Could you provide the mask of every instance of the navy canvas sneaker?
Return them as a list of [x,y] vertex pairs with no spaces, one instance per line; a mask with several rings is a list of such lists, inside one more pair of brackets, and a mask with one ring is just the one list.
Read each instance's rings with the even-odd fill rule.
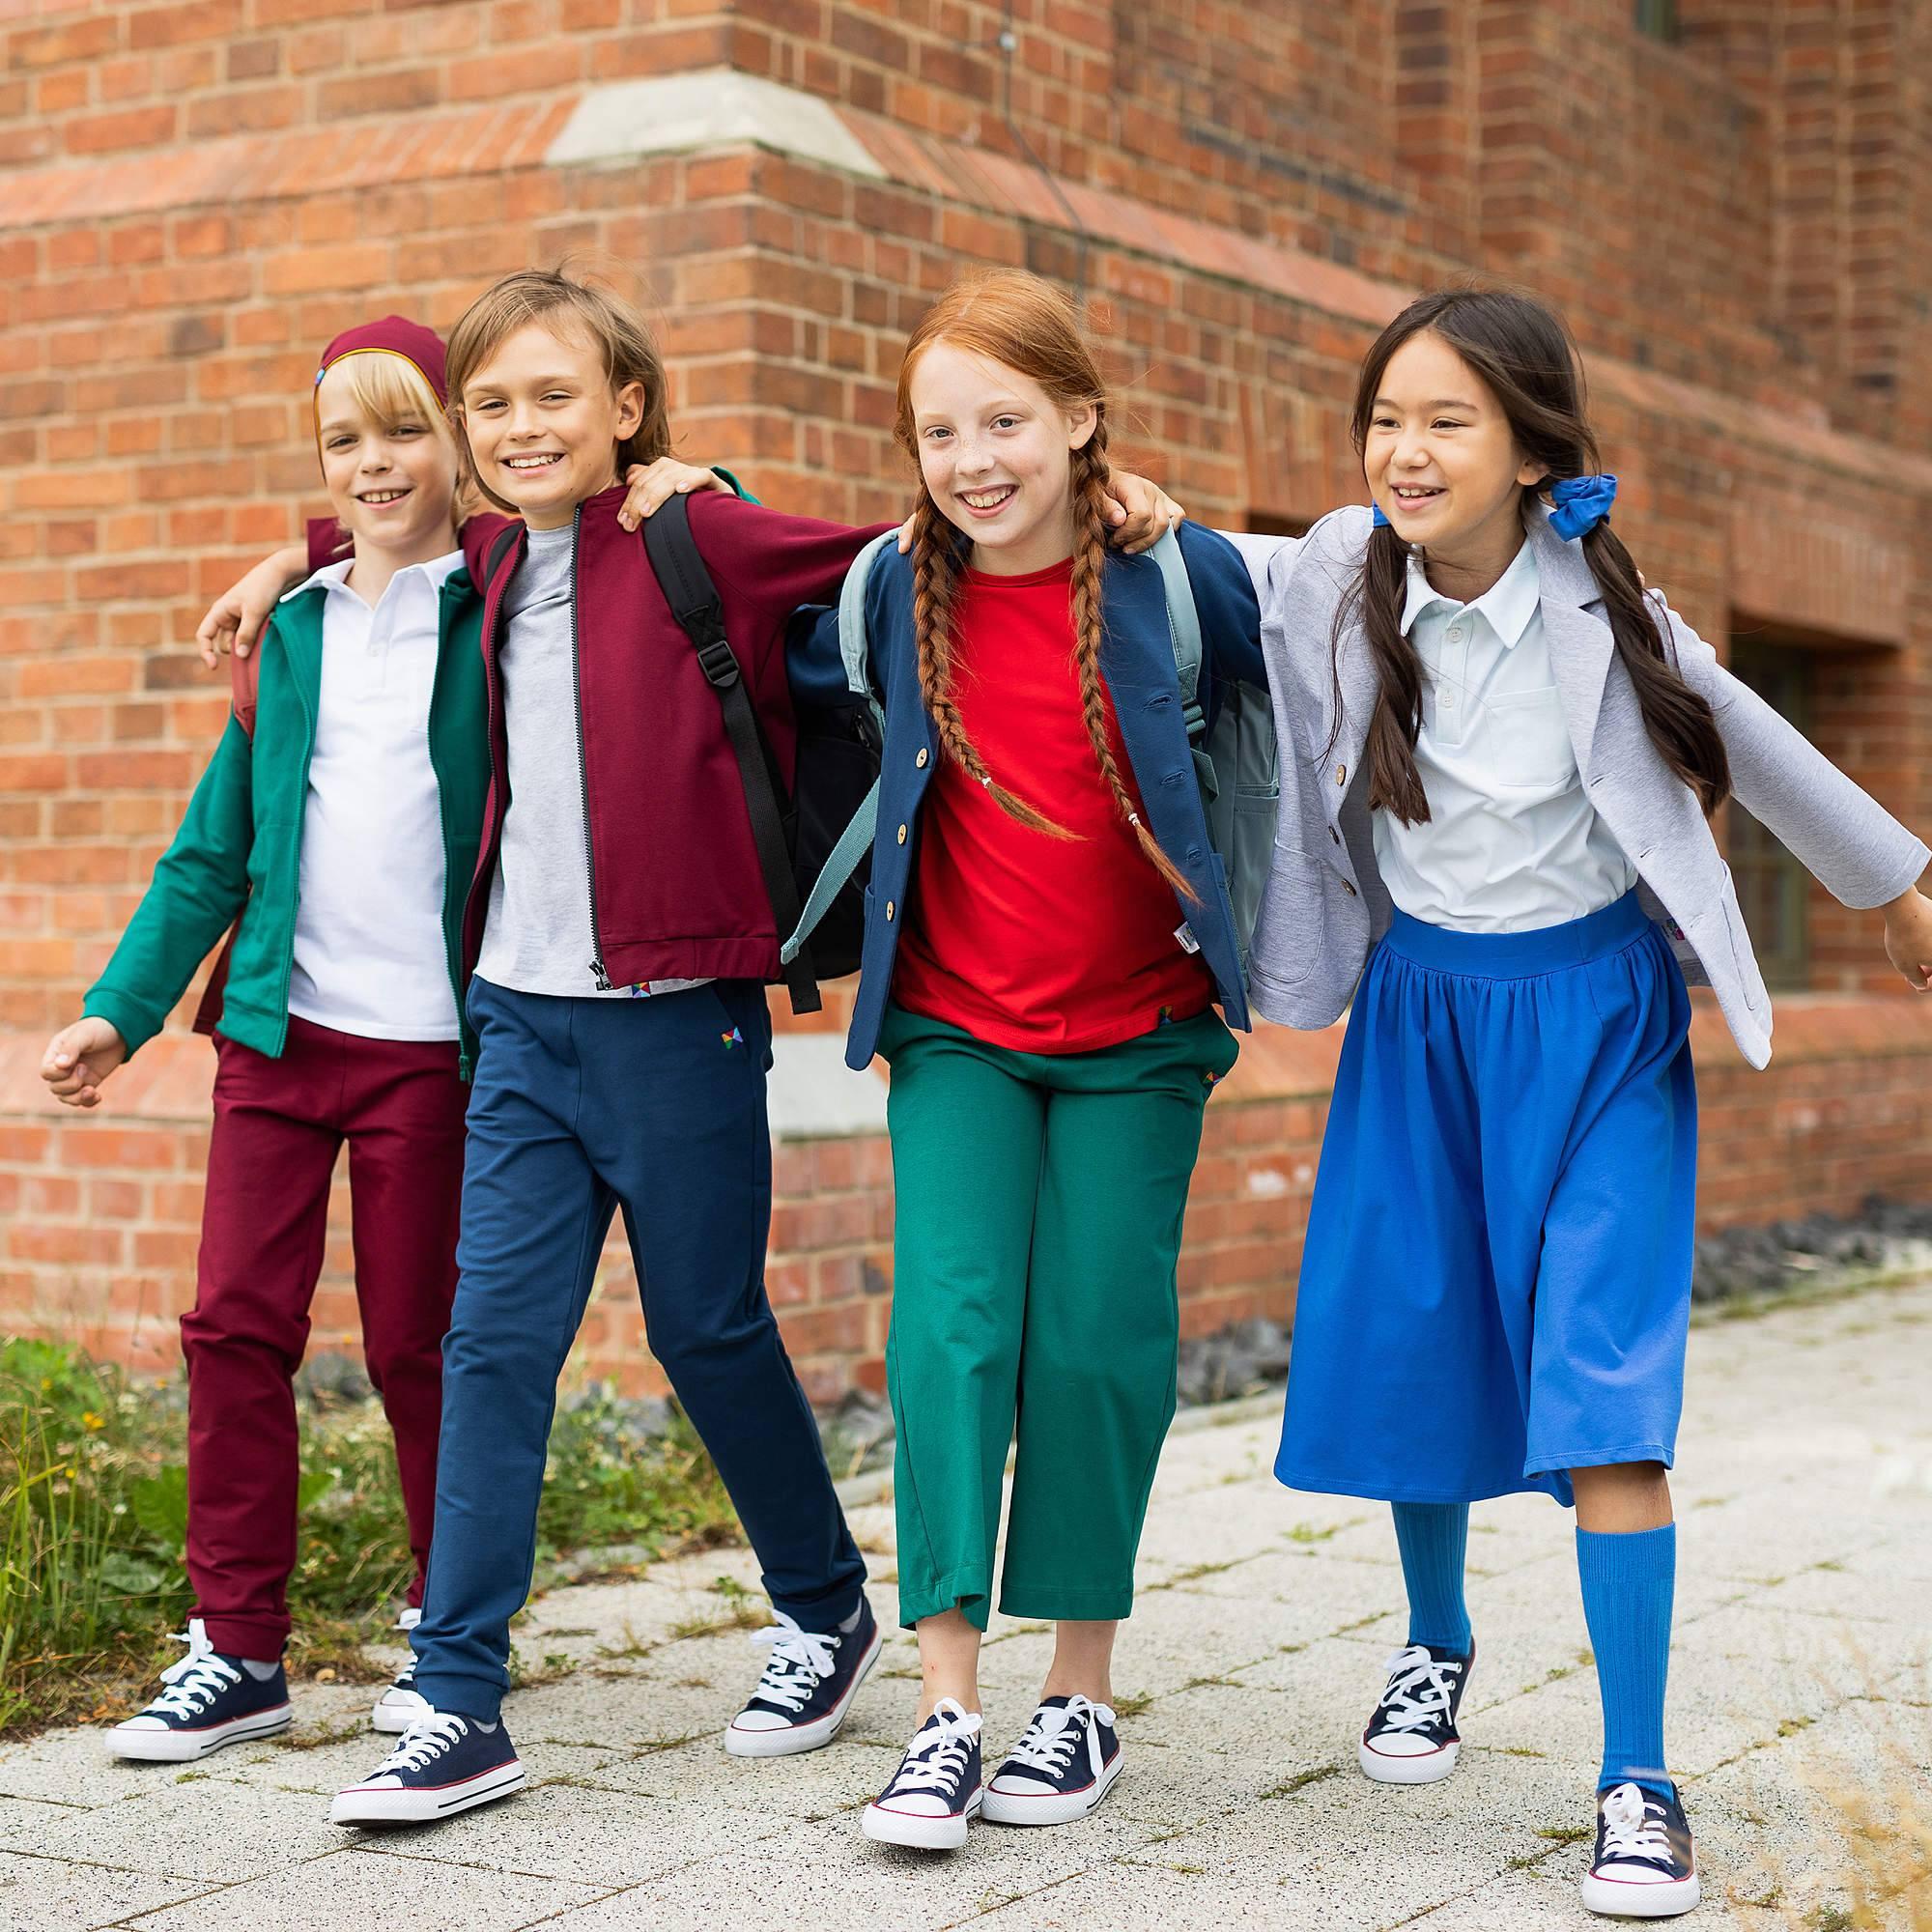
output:
[[727,1753],[742,1756],[777,1756],[806,1751],[828,1744],[845,1721],[853,1697],[882,1653],[883,1635],[867,1602],[862,1597],[857,1622],[850,1632],[808,1633],[792,1618],[774,1609],[774,1625],[752,1634],[752,1641],[772,1652],[753,1696],[727,1728],[724,1743]]
[[[412,1654],[372,1708],[371,1724],[378,1733],[402,1734],[412,1723],[432,1713],[430,1703],[413,1688],[417,1660]],[[420,1621],[420,1609],[407,1608],[400,1614],[396,1628],[407,1633],[413,1630]]]
[[330,1822],[339,1825],[433,1822],[508,1796],[525,1785],[526,1776],[501,1720],[490,1725],[456,1714],[431,1714],[412,1724],[404,1734],[396,1749],[366,1778],[340,1791],[331,1805]]
[[1455,1766],[1460,1745],[1457,1718],[1474,1653],[1463,1654],[1421,1644],[1409,1644],[1390,1657],[1388,1681],[1361,1739],[1357,1754],[1361,1771],[1376,1782],[1425,1783],[1447,1777]]
[[1044,1698],[1021,1740],[987,1786],[981,1816],[989,1821],[1010,1825],[1040,1826],[1063,1824],[1086,1816],[1103,1800],[1123,1766],[1114,1709],[1077,1694]]
[[946,1697],[918,1730],[891,1782],[862,1814],[864,1835],[878,1842],[922,1849],[948,1850],[964,1846],[971,1819],[981,1810],[981,1718]]
[[123,1758],[174,1763],[193,1761],[224,1747],[279,1733],[290,1726],[293,1717],[284,1670],[278,1662],[268,1678],[256,1677],[242,1659],[214,1652],[207,1636],[204,1622],[198,1618],[174,1639],[188,1644],[187,1655],[161,1672],[164,1689],[144,1710],[108,1732],[109,1749]]
[[1700,1903],[1701,1891],[1688,1821],[1675,1791],[1667,1798],[1629,1780],[1599,1791],[1595,1856],[1580,1885],[1581,1902],[1595,1914],[1636,1918],[1668,1918],[1690,1912]]

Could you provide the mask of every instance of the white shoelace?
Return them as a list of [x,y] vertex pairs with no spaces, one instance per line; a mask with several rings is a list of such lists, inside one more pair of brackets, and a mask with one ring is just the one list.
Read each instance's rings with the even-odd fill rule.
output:
[[771,1648],[771,1654],[753,1697],[797,1712],[812,1697],[821,1682],[835,1672],[834,1654],[838,1638],[807,1632],[786,1614],[774,1610],[775,1624],[750,1634],[753,1644]]
[[1378,1703],[1378,1730],[1405,1732],[1420,1728],[1438,1719],[1446,1719],[1450,1709],[1452,1680],[1463,1667],[1460,1662],[1435,1660],[1425,1646],[1410,1645],[1391,1655],[1386,1667],[1392,1674]]
[[1602,1865],[1629,1860],[1655,1861],[1672,1864],[1676,1856],[1670,1841],[1667,1823],[1662,1806],[1634,1782],[1623,1783],[1605,1796],[1601,1807],[1605,1830]]
[[928,1724],[916,1735],[890,1788],[891,1795],[929,1790],[950,1798],[964,1770],[972,1742],[981,1731],[982,1719],[978,1714],[968,1714],[954,1699],[941,1699],[933,1715],[940,1721]]
[[[1009,1754],[1009,1765],[1037,1772],[1056,1781],[1063,1775],[1083,1739],[1089,1742],[1091,1757],[1097,1757],[1097,1732],[1094,1727],[1099,1709],[1082,1693],[1074,1693],[1065,1706],[1043,1705],[1037,1709],[1028,1728]],[[1099,1765],[1093,1765],[1097,1776]]]
[[411,1723],[391,1754],[378,1766],[374,1776],[421,1770],[453,1747],[462,1739],[468,1721],[459,1716],[431,1714]]
[[144,1715],[187,1719],[196,1716],[227,1689],[242,1682],[242,1672],[213,1652],[199,1619],[195,1619],[187,1632],[171,1634],[171,1640],[187,1644],[188,1654],[161,1671],[161,1682],[168,1687],[145,1707]]

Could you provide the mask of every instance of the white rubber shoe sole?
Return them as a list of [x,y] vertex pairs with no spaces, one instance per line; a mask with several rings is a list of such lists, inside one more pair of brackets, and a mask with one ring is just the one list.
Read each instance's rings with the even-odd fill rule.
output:
[[453,1784],[437,1788],[350,1787],[337,1794],[330,1808],[329,1823],[339,1826],[433,1822],[511,1795],[526,1783],[526,1774],[519,1759]]
[[1376,1782],[1412,1785],[1434,1782],[1448,1777],[1455,1768],[1460,1747],[1457,1742],[1418,1756],[1398,1756],[1375,1750],[1365,1737],[1358,1745],[1358,1763],[1364,1775]]
[[392,1688],[372,1707],[371,1718],[372,1728],[379,1733],[399,1735],[419,1719],[433,1715],[431,1706],[419,1693],[408,1692],[398,1693]]
[[809,1723],[766,1729],[744,1728],[736,1719],[724,1734],[726,1754],[743,1757],[775,1757],[805,1752],[830,1744],[845,1720],[855,1695],[883,1653],[884,1631],[875,1628],[873,1640],[853,1673],[853,1678],[840,1701],[822,1718]]
[[1063,1794],[1024,1794],[1000,1791],[997,1776],[986,1788],[981,1815],[989,1822],[1020,1827],[1043,1827],[1072,1823],[1091,1814],[1103,1801],[1123,1769],[1124,1751],[1119,1751],[1091,1785],[1078,1791]]
[[1657,1880],[1617,1880],[1602,1878],[1591,1872],[1585,1874],[1578,1885],[1582,1904],[1594,1914],[1627,1918],[1659,1918],[1680,1916],[1696,1908],[1701,1899],[1701,1883],[1695,1870],[1682,1881]]
[[961,1814],[938,1817],[883,1808],[875,1803],[867,1804],[861,1820],[864,1835],[874,1842],[925,1850],[957,1850],[965,1844],[971,1820],[981,1813],[984,1793],[976,1791]]
[[190,1763],[231,1745],[262,1739],[287,1730],[293,1722],[293,1705],[287,1703],[200,1730],[140,1729],[117,1726],[107,1733],[108,1747],[115,1755],[128,1760],[169,1763]]

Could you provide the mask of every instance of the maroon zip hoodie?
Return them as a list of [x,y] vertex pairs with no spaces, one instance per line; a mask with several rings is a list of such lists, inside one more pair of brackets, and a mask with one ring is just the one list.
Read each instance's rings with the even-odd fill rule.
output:
[[[744,790],[716,695],[656,581],[640,531],[626,531],[616,519],[627,491],[620,484],[586,500],[577,511],[573,562],[582,781],[588,823],[593,928],[606,980],[618,986],[667,979],[780,977],[779,937],[758,862]],[[719,590],[728,641],[788,790],[796,739],[783,653],[787,621],[799,605],[833,602],[857,551],[875,533],[787,515],[718,492],[689,497],[691,531]],[[508,795],[505,705],[497,666],[504,592],[527,547],[525,528],[485,515],[465,525],[462,537],[470,574],[486,592],[482,640],[488,681],[492,773],[478,866],[463,927],[466,973],[477,963]],[[506,527],[516,532],[491,571],[490,554]],[[576,785],[581,773],[565,768],[553,781]]]
[[[589,832],[593,927],[605,979],[616,986],[666,979],[780,978],[779,935],[759,867],[744,792],[717,696],[655,579],[641,531],[626,531],[616,520],[627,491],[620,483],[578,506],[574,563],[582,774]],[[716,491],[690,495],[690,528],[719,591],[729,643],[788,790],[794,770],[795,731],[783,653],[787,621],[799,605],[832,603],[859,548],[887,526],[862,530],[782,514]],[[467,901],[463,935],[465,977],[477,965],[508,795],[505,702],[497,668],[504,592],[527,547],[522,522],[485,512],[468,520],[460,533],[469,574],[485,592],[482,642],[488,677],[491,777],[478,865]],[[309,525],[312,568],[327,560],[341,534],[332,518]],[[577,786],[580,771],[565,767],[552,781]]]

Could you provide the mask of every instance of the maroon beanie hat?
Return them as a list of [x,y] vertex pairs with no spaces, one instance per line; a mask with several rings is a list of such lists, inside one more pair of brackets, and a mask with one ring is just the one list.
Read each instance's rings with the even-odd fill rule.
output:
[[331,367],[345,356],[358,353],[379,352],[394,354],[409,361],[424,379],[440,405],[447,407],[444,344],[433,330],[402,317],[391,315],[339,333],[326,348],[316,374],[317,386]]

